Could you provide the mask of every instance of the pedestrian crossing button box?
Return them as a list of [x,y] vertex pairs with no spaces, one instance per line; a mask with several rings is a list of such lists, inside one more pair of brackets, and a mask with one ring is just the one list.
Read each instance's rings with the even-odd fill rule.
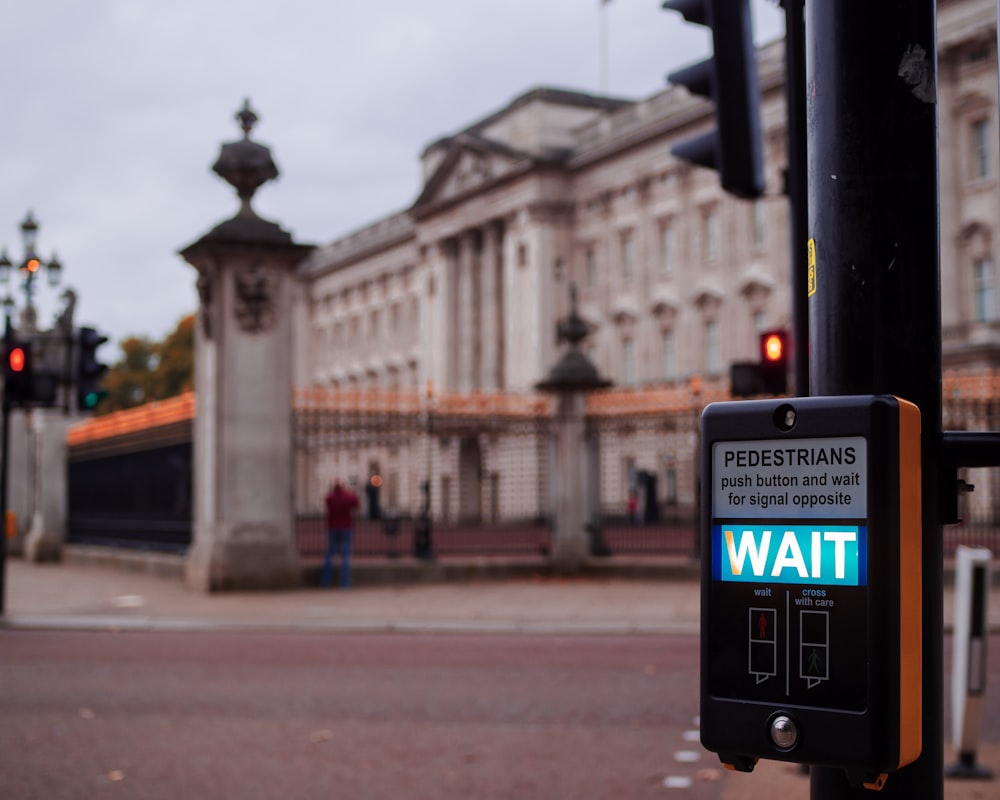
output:
[[918,758],[921,750],[921,526],[920,415],[915,405],[892,396],[848,396],[742,401],[710,404],[702,416],[701,585],[701,735],[703,745],[733,769],[749,771],[759,758],[846,768],[852,781],[878,788],[887,774]]

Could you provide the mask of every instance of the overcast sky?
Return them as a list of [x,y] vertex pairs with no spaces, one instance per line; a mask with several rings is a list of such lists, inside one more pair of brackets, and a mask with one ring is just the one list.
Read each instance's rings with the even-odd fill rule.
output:
[[[711,48],[705,31],[662,9],[659,0],[612,0],[602,13],[600,0],[231,0],[0,0],[0,30],[5,31],[0,79],[0,241],[14,261],[22,257],[19,225],[30,208],[40,224],[39,251],[44,258],[56,252],[64,267],[63,285],[78,291],[77,324],[94,324],[117,340],[131,334],[160,339],[197,306],[194,270],[175,253],[238,209],[234,191],[210,171],[222,143],[241,137],[233,117],[247,96],[261,118],[253,137],[271,148],[282,176],[258,191],[254,209],[290,230],[298,242],[322,244],[410,204],[419,192],[419,152],[432,141],[468,126],[533,87],[550,86],[598,93],[601,89],[601,18],[607,22],[609,94],[638,99],[662,90],[667,71],[707,56]],[[753,0],[756,40],[769,41],[783,34],[783,16],[771,1]],[[58,290],[36,279],[37,302],[45,328],[61,304]],[[18,281],[1,290],[12,291],[20,307],[25,299]],[[106,361],[118,360],[116,346],[101,352]]]

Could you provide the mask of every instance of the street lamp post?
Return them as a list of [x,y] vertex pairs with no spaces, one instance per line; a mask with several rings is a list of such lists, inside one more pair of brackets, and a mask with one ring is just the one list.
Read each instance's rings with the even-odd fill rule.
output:
[[[25,298],[17,330],[18,335],[31,336],[37,334],[37,310],[34,304],[35,281],[38,272],[44,268],[50,285],[54,287],[61,281],[62,265],[54,254],[46,263],[38,256],[37,243],[39,226],[30,209],[20,225],[23,250],[23,256],[16,265],[22,277],[21,287]],[[4,614],[5,602],[6,564],[8,530],[7,515],[8,506],[9,440],[10,431],[9,418],[11,407],[5,386],[3,394],[0,427],[2,438],[0,460],[0,617]],[[11,317],[18,306],[9,288],[3,300],[5,340],[12,333]],[[0,252],[0,284],[9,286],[14,266],[5,247]]]

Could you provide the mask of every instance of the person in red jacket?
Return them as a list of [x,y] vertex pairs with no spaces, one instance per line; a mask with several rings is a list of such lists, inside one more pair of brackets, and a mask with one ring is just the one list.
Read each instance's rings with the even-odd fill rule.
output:
[[321,581],[323,587],[330,587],[332,578],[332,563],[334,552],[340,553],[340,587],[345,588],[350,587],[350,558],[352,545],[353,511],[359,507],[359,500],[355,494],[341,484],[338,479],[325,497],[327,533],[327,543],[322,570]]

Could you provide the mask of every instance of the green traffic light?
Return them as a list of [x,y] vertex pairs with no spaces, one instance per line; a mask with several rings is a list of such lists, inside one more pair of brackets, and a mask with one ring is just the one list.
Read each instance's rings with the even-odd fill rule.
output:
[[83,409],[87,410],[91,410],[95,408],[108,393],[104,391],[92,391],[83,395],[82,400]]

